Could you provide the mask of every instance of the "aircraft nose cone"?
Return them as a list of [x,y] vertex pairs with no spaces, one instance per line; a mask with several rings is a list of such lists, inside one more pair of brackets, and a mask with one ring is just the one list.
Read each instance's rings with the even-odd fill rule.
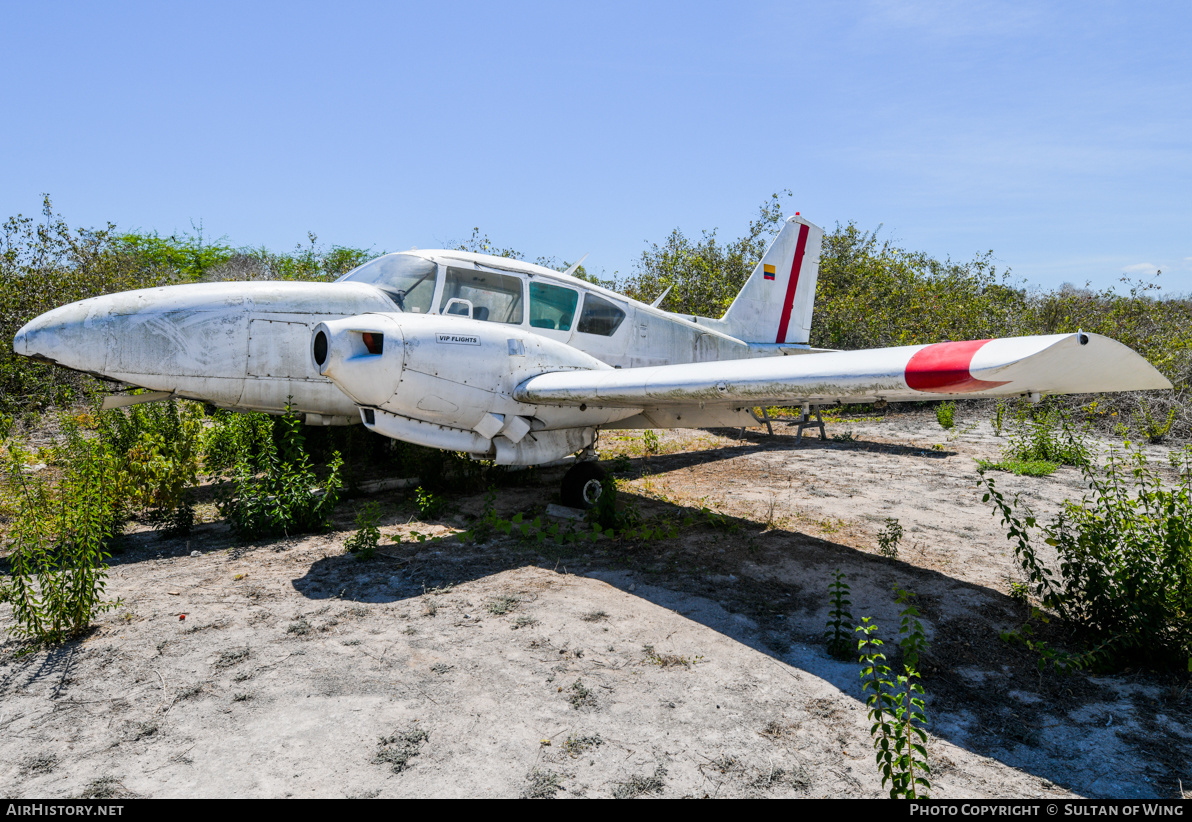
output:
[[22,327],[13,338],[14,353],[52,362],[74,369],[97,372],[102,371],[106,348],[102,339],[98,339],[88,320],[91,313],[85,300],[54,309],[35,318]]

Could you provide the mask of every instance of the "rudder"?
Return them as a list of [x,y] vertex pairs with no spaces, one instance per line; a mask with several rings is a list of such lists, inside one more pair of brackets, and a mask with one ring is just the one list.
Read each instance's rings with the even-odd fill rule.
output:
[[798,215],[788,218],[774,241],[758,263],[742,289],[716,326],[725,333],[747,342],[775,344],[808,344],[824,231]]

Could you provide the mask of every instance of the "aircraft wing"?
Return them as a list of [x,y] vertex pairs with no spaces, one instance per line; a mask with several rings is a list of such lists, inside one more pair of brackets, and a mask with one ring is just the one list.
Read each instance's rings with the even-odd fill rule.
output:
[[758,405],[765,403],[895,401],[1044,394],[1088,393],[1171,388],[1171,383],[1139,354],[1108,337],[1086,333],[940,343],[925,345],[610,370],[554,372],[532,377],[519,384],[514,397],[521,402],[537,404],[651,407],[695,403],[732,403]]

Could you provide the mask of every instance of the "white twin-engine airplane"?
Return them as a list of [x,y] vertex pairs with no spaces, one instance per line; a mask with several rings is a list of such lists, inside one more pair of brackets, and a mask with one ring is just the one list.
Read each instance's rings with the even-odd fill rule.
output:
[[[854,351],[813,350],[808,344],[823,231],[798,215],[789,218],[722,319],[677,315],[574,278],[532,263],[445,249],[391,253],[366,263],[334,282],[232,282],[167,286],[95,297],[52,310],[25,325],[14,338],[15,352],[158,393],[116,399],[112,406],[175,396],[233,409],[279,413],[290,407],[312,425],[362,424],[388,437],[512,465],[544,464],[581,451],[590,456],[599,429],[755,426],[754,406],[1012,396],[1170,388],[1171,383],[1136,352],[1104,336],[1082,333],[943,343]],[[599,495],[601,472],[595,462],[580,459],[563,481],[565,503],[588,507]]]

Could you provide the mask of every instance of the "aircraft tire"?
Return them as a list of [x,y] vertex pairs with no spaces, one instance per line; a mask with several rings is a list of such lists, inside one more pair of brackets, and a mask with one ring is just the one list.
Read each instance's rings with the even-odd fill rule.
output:
[[601,494],[603,481],[606,473],[596,461],[579,462],[568,470],[562,479],[561,490],[562,503],[568,507],[585,510],[593,508]]

